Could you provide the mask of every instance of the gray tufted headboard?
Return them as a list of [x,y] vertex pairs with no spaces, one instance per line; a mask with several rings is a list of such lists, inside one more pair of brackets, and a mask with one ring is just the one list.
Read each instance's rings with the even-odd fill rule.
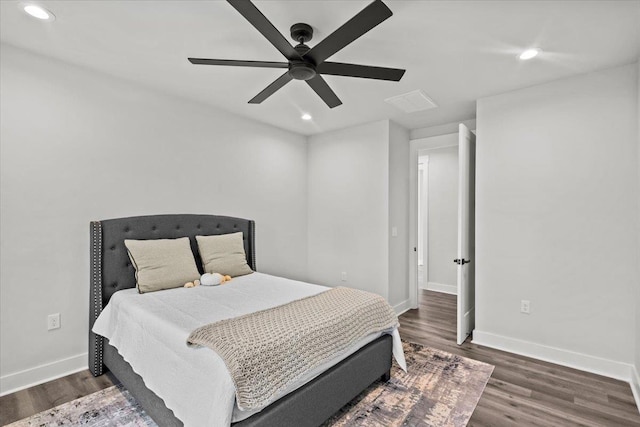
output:
[[202,274],[202,266],[195,239],[195,235],[215,235],[232,233],[242,231],[244,238],[244,247],[249,266],[255,271],[255,223],[251,220],[223,216],[186,214],[131,217],[90,222],[91,243],[90,248],[90,279],[91,285],[89,323],[89,368],[95,377],[103,373],[102,358],[104,339],[90,331],[96,319],[113,294],[118,290],[136,287],[134,269],[130,262],[124,242],[125,239],[136,239],[141,240],[189,237],[195,260]]

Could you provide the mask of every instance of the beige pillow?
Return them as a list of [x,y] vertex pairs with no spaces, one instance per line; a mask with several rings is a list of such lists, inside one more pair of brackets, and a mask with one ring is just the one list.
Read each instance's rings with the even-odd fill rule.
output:
[[204,271],[208,273],[218,273],[234,277],[249,274],[253,272],[247,263],[244,249],[242,232],[228,234],[205,236],[196,236],[198,246],[203,265]]
[[125,240],[124,242],[135,271],[137,287],[140,293],[144,293],[179,287],[200,277],[190,245],[188,237],[174,239],[136,240]]

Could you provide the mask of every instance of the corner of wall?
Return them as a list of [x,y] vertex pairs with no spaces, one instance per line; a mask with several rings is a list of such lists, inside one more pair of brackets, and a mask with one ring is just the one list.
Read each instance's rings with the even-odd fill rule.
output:
[[446,124],[415,129],[410,131],[410,139],[412,140],[444,135],[455,133],[457,134],[459,125],[461,123],[465,125],[472,130],[476,130],[476,117],[468,119],[456,121]]
[[640,372],[637,365],[632,368],[632,376],[630,384],[637,408],[640,413]]
[[[640,412],[640,272],[638,272],[638,282],[636,285],[636,306],[635,310],[636,320],[636,329],[635,338],[636,342],[634,364],[635,362],[633,379],[631,384],[637,406]],[[637,151],[638,163],[637,161],[638,187],[640,191],[640,59],[639,57],[636,68],[637,76],[637,100],[636,104],[637,112],[637,136],[638,138]],[[640,266],[640,216],[638,219],[638,261],[637,265]],[[638,211],[640,211],[640,196],[638,196]],[[640,194],[639,190],[636,194]]]
[[388,119],[389,182],[388,229],[388,257],[389,261],[388,300],[392,305],[399,305],[403,307],[399,311],[405,310],[404,305],[408,307],[409,293],[409,197],[409,154],[410,132],[405,128]]

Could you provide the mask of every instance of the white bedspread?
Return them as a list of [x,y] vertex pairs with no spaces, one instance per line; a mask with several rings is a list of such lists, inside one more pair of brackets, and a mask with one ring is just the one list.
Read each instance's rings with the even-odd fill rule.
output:
[[[329,288],[268,275],[257,273],[235,278],[227,284],[214,287],[179,288],[144,294],[138,294],[136,289],[127,289],[115,293],[96,321],[92,331],[106,337],[136,372],[143,377],[147,387],[156,393],[186,426],[229,426],[231,422],[239,421],[255,413],[239,411],[236,406],[234,385],[222,360],[211,349],[187,347],[186,341],[191,331],[205,324],[254,312],[320,293]],[[368,337],[360,342],[349,352],[311,373],[287,392],[294,390],[345,358],[367,343],[377,338],[380,334]],[[407,370],[398,331],[392,331],[394,356],[402,368]]]

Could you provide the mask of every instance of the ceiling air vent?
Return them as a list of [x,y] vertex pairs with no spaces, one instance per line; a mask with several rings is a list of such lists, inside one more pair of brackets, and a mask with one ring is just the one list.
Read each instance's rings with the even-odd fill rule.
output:
[[417,90],[385,99],[386,102],[407,113],[411,113],[425,110],[433,108],[437,108],[437,104],[421,90]]

